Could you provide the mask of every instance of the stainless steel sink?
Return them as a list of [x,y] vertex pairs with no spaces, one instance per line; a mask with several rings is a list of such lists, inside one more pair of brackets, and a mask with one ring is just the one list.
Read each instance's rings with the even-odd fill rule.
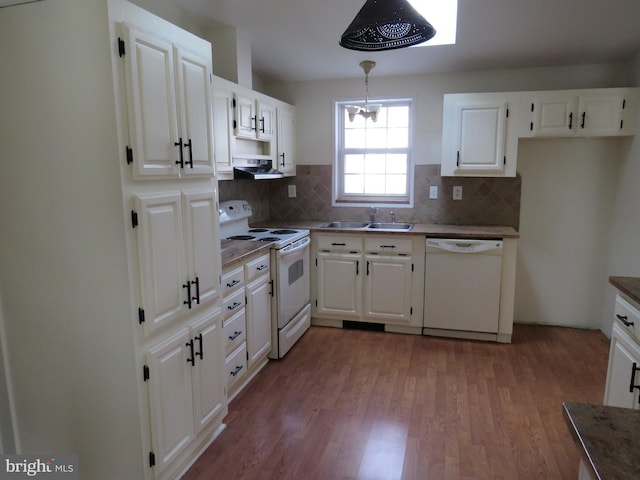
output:
[[399,230],[408,231],[413,228],[413,224],[408,223],[374,222],[376,223],[371,223],[365,228],[370,229],[393,230]]
[[333,221],[322,225],[322,228],[348,229],[358,229],[367,227],[369,224],[369,222],[347,221]]

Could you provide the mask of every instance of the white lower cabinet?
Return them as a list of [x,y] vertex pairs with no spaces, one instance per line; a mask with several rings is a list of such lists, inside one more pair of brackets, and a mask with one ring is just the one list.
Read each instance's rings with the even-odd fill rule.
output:
[[619,295],[616,299],[615,312],[616,317],[614,321],[611,339],[610,350],[605,392],[604,404],[619,407],[640,409],[640,343],[634,332],[635,327],[640,319],[640,310]]
[[145,378],[148,387],[150,408],[152,450],[150,454],[150,462],[159,473],[165,470],[183,451],[210,421],[216,415],[225,413],[226,403],[222,369],[223,361],[221,333],[221,316],[218,308],[148,350],[146,355]]
[[266,365],[271,347],[271,301],[273,288],[270,276],[270,258],[268,253],[254,255],[241,264],[224,269],[222,278],[223,298],[223,334],[226,355],[225,364],[225,372],[227,391],[230,400],[235,397],[257,372]]
[[323,234],[312,234],[315,273],[312,277],[313,319],[350,320],[385,324],[389,330],[399,327],[422,328],[422,287],[424,279],[424,237],[413,236],[383,235]]

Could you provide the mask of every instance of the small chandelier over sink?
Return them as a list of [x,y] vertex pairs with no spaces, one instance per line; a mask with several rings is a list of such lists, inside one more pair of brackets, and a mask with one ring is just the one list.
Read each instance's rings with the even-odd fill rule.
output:
[[365,74],[365,93],[366,93],[364,106],[348,105],[345,107],[348,113],[349,121],[353,122],[356,115],[360,115],[366,119],[371,118],[373,122],[376,122],[378,114],[382,106],[381,104],[368,104],[368,74],[375,66],[377,62],[365,60],[359,63],[359,65],[363,70]]

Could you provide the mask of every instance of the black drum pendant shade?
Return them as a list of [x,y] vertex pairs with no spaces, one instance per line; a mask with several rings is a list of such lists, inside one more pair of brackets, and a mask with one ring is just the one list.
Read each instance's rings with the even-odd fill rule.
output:
[[431,39],[436,33],[434,27],[405,0],[367,0],[340,39],[340,45],[348,49],[363,51],[379,51],[396,49],[415,45]]

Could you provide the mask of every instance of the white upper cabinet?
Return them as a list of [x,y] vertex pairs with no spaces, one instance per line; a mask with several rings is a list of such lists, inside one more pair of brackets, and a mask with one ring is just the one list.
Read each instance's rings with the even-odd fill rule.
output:
[[234,96],[232,90],[224,85],[225,82],[217,77],[214,77],[213,109],[214,125],[214,155],[216,167],[216,172],[219,179],[232,178],[233,173],[232,159],[235,140],[233,133],[234,110],[233,103]]
[[442,176],[516,176],[516,167],[517,143],[518,138],[514,119],[518,105],[518,95],[509,93],[486,93],[484,94],[452,94],[444,96],[443,113]]
[[285,176],[292,176],[296,173],[295,150],[295,113],[293,108],[279,107],[277,111],[277,170],[285,174]]
[[133,175],[135,179],[176,178],[193,175],[214,175],[213,156],[213,131],[211,109],[211,58],[209,52],[186,48],[164,39],[159,35],[152,35],[123,23],[124,55],[130,142],[129,161],[133,163]]
[[553,136],[558,137],[581,136],[615,136],[630,135],[634,133],[636,104],[636,89],[596,89],[592,90],[578,90],[539,92],[523,92],[523,111],[528,111],[522,136]]
[[274,138],[275,124],[275,107],[264,101],[255,99],[247,92],[243,93],[237,93],[235,97],[235,135],[242,138],[269,141]]

